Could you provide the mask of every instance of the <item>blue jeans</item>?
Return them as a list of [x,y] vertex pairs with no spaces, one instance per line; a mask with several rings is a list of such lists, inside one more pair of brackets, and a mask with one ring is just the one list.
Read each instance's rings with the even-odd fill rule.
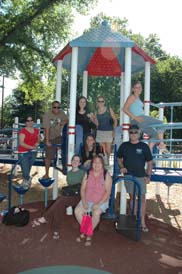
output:
[[31,151],[24,153],[20,153],[18,157],[20,161],[20,167],[21,165],[23,179],[28,180],[29,180],[30,176],[30,174],[31,168],[33,164],[35,161],[37,153],[36,151]]

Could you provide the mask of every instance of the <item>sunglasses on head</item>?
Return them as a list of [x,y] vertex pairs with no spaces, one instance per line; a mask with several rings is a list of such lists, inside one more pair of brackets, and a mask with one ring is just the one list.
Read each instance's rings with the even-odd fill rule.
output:
[[53,106],[54,109],[60,109],[60,106]]
[[138,131],[129,131],[129,134],[138,134]]
[[99,100],[96,102],[100,103],[104,103],[104,101],[103,100]]
[[27,119],[26,122],[32,122],[34,120],[30,119],[32,120]]

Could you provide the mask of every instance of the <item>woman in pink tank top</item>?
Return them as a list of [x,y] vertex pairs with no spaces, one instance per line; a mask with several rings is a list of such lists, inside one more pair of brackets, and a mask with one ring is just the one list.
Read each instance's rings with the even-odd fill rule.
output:
[[[92,217],[93,231],[99,222],[101,214],[105,212],[108,207],[110,195],[111,191],[112,181],[111,177],[108,171],[106,173],[104,166],[104,161],[101,155],[94,156],[92,161],[91,168],[87,174],[83,177],[81,189],[81,200],[75,209],[75,215],[77,220],[81,225],[83,215],[87,212],[91,212]],[[83,233],[75,240],[80,243],[85,238],[85,246],[91,246],[91,237],[86,237]]]

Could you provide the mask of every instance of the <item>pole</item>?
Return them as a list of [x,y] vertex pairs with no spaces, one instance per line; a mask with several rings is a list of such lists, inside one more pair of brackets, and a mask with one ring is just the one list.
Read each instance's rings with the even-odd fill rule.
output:
[[2,91],[2,97],[1,112],[1,130],[3,127],[4,122],[3,124],[4,116],[4,80],[5,76],[3,74],[2,79],[2,87],[1,85]]

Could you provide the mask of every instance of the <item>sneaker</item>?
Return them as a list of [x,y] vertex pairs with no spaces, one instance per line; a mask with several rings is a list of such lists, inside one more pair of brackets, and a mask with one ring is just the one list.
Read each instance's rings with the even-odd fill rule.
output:
[[29,180],[26,180],[24,179],[21,185],[24,189],[28,189],[30,186]]

